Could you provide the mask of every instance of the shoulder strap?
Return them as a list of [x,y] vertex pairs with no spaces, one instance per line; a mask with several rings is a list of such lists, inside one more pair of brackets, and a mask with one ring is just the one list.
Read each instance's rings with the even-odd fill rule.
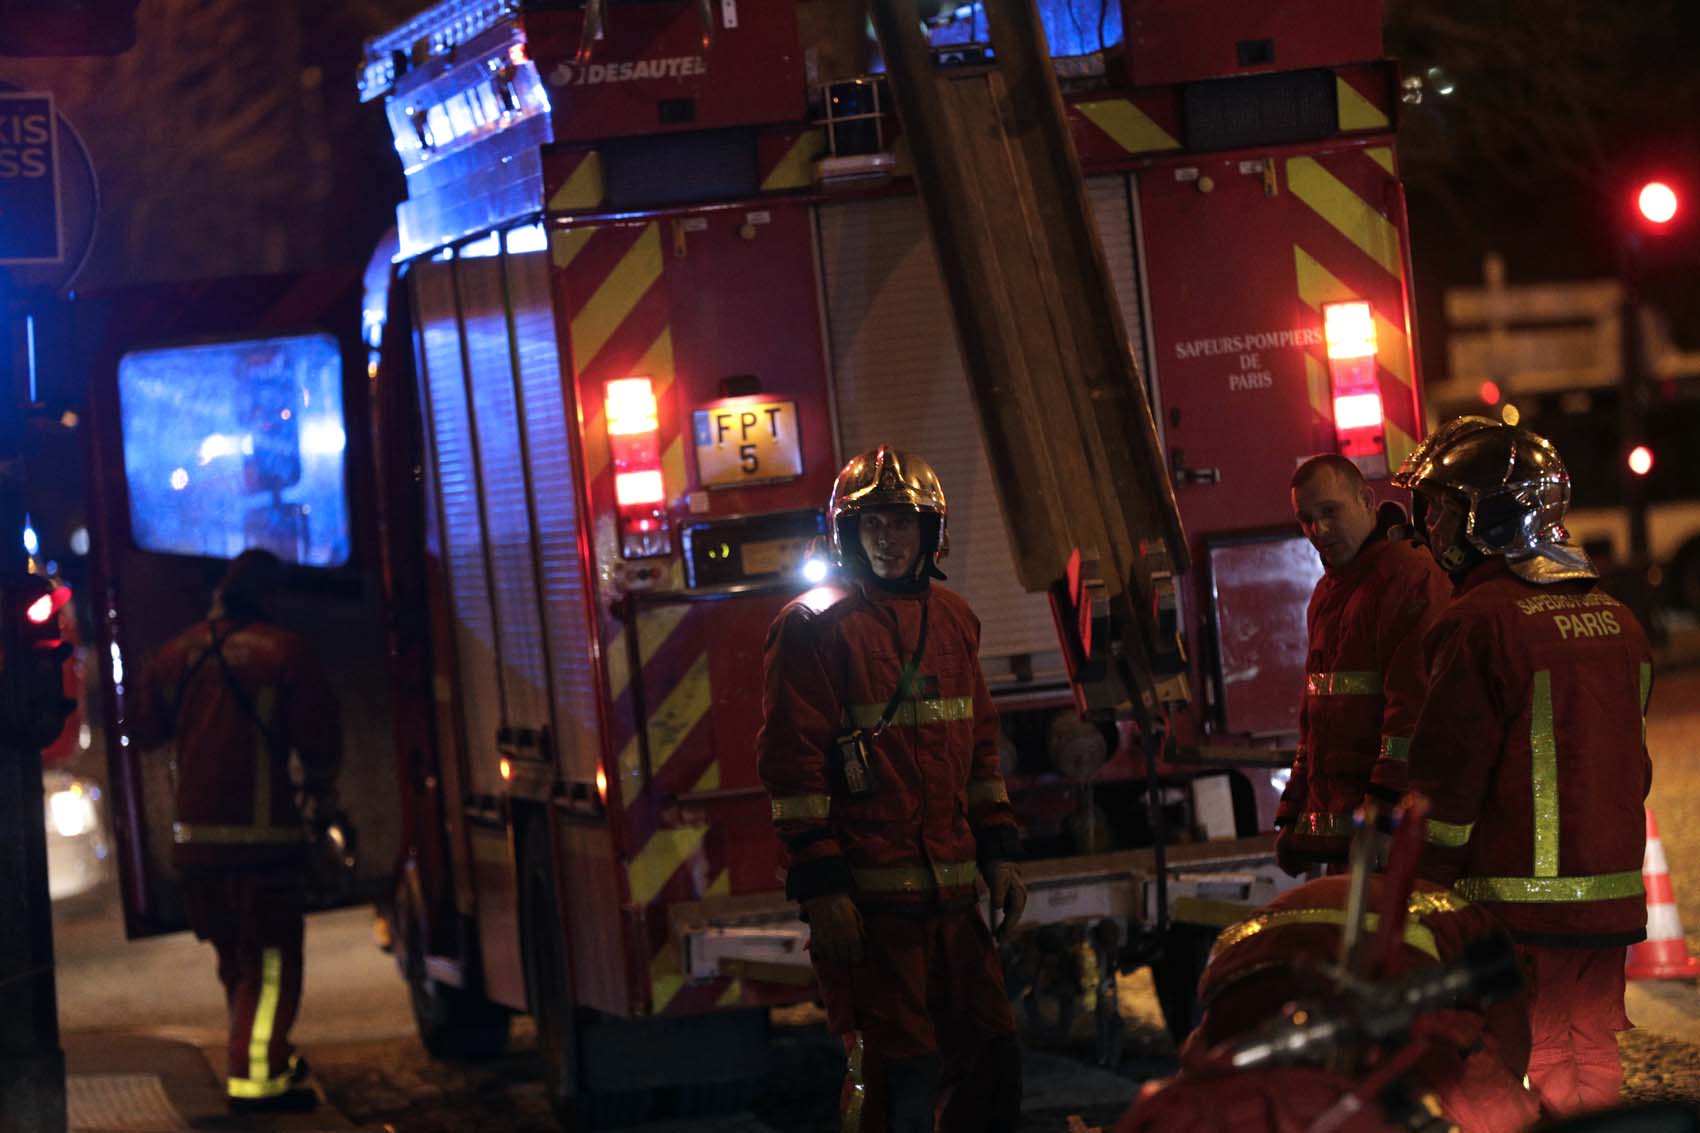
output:
[[178,691],[179,703],[190,679],[208,659],[216,660],[220,667],[227,689],[241,711],[269,741],[272,737],[270,725],[265,721],[247,692],[241,685],[222,651],[223,644],[242,627],[240,623],[233,622],[221,636],[213,627],[211,642],[207,650],[199,657],[180,683]]
[[914,653],[905,665],[897,688],[886,705],[876,725],[872,730],[872,734],[879,735],[889,726],[902,700],[908,696],[926,645],[930,607],[930,597],[921,600],[922,611],[918,638]]

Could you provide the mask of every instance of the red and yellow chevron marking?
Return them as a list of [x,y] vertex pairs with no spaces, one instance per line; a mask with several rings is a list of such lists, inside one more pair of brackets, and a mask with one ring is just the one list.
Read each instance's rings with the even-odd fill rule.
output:
[[1070,104],[1074,141],[1084,161],[1113,160],[1119,157],[1167,152],[1183,148],[1178,138],[1180,126],[1154,104],[1140,105],[1128,97],[1084,100]]
[[[1317,312],[1326,301],[1367,298],[1375,314],[1389,466],[1394,469],[1414,447],[1421,430],[1408,323],[1401,237],[1398,226],[1368,199],[1390,194],[1393,160],[1388,146],[1288,158],[1284,164],[1286,187],[1322,224],[1300,228],[1294,249],[1296,291],[1301,302]],[[1322,421],[1332,423],[1332,397],[1326,361],[1320,354],[1307,355],[1307,385],[1313,410]],[[1349,97],[1358,99],[1349,112],[1362,118],[1372,113],[1385,125],[1385,117],[1341,80],[1343,125],[1347,118]]]
[[809,188],[813,183],[814,161],[826,152],[825,132],[818,128],[810,128],[794,136],[787,134],[764,134],[758,138],[757,158],[761,192],[771,192]]
[[[637,617],[638,666],[633,672],[625,623],[604,600],[602,641],[610,709],[607,742],[610,793],[629,903],[637,909],[642,940],[627,943],[643,947],[651,1012],[682,1008],[679,993],[684,984],[667,933],[665,903],[730,892],[724,853],[711,826],[678,823],[662,814],[662,799],[718,787],[720,775],[705,723],[712,703],[709,665],[701,628],[688,605],[645,605]],[[615,506],[602,396],[606,381],[628,376],[649,376],[657,398],[664,481],[669,499],[679,500],[689,488],[685,449],[689,407],[679,403],[665,270],[667,258],[661,220],[633,226],[605,225],[559,229],[553,234],[551,254],[563,275],[569,344],[579,396],[587,490],[597,535],[594,553],[603,568],[612,567],[618,553],[613,541]],[[641,681],[650,778],[646,788],[637,728],[634,683]],[[694,987],[689,1010],[714,1006],[697,1004]]]

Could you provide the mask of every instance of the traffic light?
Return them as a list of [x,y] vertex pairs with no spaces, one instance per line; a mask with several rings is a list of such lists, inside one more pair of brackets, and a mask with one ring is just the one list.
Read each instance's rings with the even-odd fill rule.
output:
[[14,621],[19,652],[16,657],[0,655],[0,669],[5,679],[0,684],[0,724],[16,742],[38,750],[50,744],[59,734],[76,702],[64,698],[64,663],[73,649],[60,632],[60,612],[72,595],[69,587],[55,584],[40,575],[29,574],[6,596],[4,616]]
[[0,0],[0,56],[113,56],[127,51],[136,40],[135,11],[140,0]]
[[1636,193],[1636,205],[1639,215],[1647,224],[1661,228],[1671,223],[1679,213],[1680,203],[1676,190],[1667,182],[1660,180],[1650,180],[1641,184]]

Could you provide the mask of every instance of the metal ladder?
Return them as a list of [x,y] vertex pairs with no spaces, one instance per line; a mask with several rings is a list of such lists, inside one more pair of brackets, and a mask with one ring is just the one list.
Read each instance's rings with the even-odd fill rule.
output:
[[871,12],[955,316],[963,356],[1024,588],[1051,591],[1064,641],[1082,708],[1133,715],[1148,737],[1158,731],[1162,706],[1188,699],[1172,576],[1188,565],[1187,545],[1144,385],[1117,306],[1034,0],[988,0],[984,7],[992,48],[990,61],[972,66],[939,66],[924,36],[917,0],[872,0]]

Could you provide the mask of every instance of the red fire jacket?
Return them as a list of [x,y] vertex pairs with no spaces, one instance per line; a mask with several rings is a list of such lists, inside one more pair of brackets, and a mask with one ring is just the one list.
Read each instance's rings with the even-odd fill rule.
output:
[[[150,747],[174,739],[177,761],[176,820],[173,824],[174,861],[180,866],[228,866],[290,861],[303,853],[304,827],[292,793],[288,764],[292,748],[299,754],[307,794],[322,798],[329,793],[340,764],[342,742],[338,704],[322,670],[303,639],[262,621],[239,624],[222,619],[194,626],[175,638],[146,666],[139,686],[127,701],[126,725],[133,741]],[[225,664],[209,650],[216,634]]]
[[[863,905],[953,904],[972,900],[978,863],[1015,857],[1019,839],[998,759],[998,723],[978,661],[979,622],[962,598],[936,584],[920,595],[893,595],[871,584],[819,587],[788,604],[771,626],[765,652],[764,725],[758,737],[758,770],[770,795],[775,826],[788,851],[787,894],[799,901],[830,893],[851,891]],[[930,607],[926,642],[910,697],[900,704],[891,725],[872,741],[873,793],[864,799],[849,797],[833,738],[852,726],[871,728],[884,711],[918,642],[923,602]]]
[[[1351,878],[1341,875],[1312,880],[1280,896],[1249,919],[1224,929],[1214,945],[1198,990],[1204,1017],[1182,1052],[1183,1067],[1202,1061],[1211,1047],[1278,1015],[1283,1004],[1298,998],[1328,996],[1329,983],[1322,973],[1338,956]],[[1505,932],[1489,912],[1440,887],[1419,880],[1408,900],[1403,942],[1389,969],[1376,975],[1389,981],[1462,958],[1470,941]],[[1429,1031],[1450,1038],[1459,1051],[1469,1051],[1485,1032],[1496,1055],[1517,1078],[1526,1070],[1530,1044],[1526,1002],[1517,996],[1480,1012],[1461,1008],[1438,1013]],[[1377,909],[1385,878],[1371,875],[1368,908]]]
[[1430,690],[1411,745],[1410,785],[1433,800],[1423,875],[1493,909],[1521,943],[1595,948],[1635,942],[1644,935],[1644,801],[1652,782],[1643,721],[1653,682],[1649,645],[1638,622],[1622,603],[1583,582],[1536,586],[1517,577],[1501,559],[1492,559],[1471,570],[1426,641]]
[[1285,844],[1302,856],[1321,861],[1344,861],[1350,838],[1352,814],[1370,793],[1392,802],[1405,786],[1407,748],[1424,692],[1421,644],[1424,634],[1449,597],[1446,577],[1428,552],[1405,539],[1388,538],[1378,530],[1344,569],[1327,572],[1315,587],[1307,614],[1309,648],[1305,696],[1301,706],[1299,750],[1276,816]]

